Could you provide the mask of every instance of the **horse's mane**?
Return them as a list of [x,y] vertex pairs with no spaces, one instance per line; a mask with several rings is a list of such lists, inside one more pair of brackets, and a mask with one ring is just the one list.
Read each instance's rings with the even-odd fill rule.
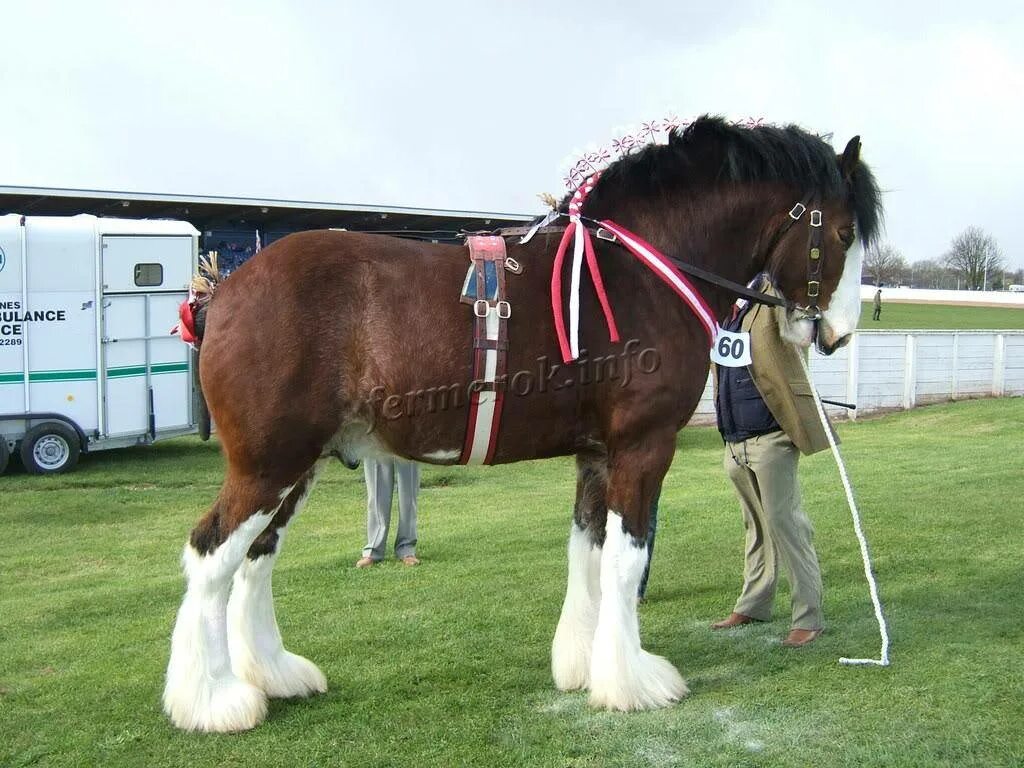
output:
[[[850,194],[858,225],[858,235],[866,245],[876,240],[881,226],[881,195],[870,169],[864,163],[859,163],[848,186],[841,174],[835,150],[825,140],[797,126],[743,125],[730,123],[722,118],[704,115],[682,129],[670,131],[668,144],[650,144],[626,154],[606,168],[584,204],[584,213],[605,207],[617,200],[657,198],[670,193],[703,188],[723,182],[755,183],[768,182],[788,184],[797,188],[802,196],[834,197]],[[568,197],[560,203],[559,210],[566,210]]]

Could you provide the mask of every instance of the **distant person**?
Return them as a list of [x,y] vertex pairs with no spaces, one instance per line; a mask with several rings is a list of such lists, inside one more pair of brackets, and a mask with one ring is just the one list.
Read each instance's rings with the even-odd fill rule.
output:
[[874,302],[873,321],[880,321],[880,316],[882,307],[881,288],[878,288],[874,296]]
[[368,458],[364,459],[364,471],[368,497],[367,512],[367,543],[355,567],[362,568],[371,566],[383,560],[386,553],[395,483],[398,485],[399,519],[395,541],[395,557],[408,566],[415,566],[420,562],[416,555],[417,533],[417,499],[420,483],[420,468],[417,463],[392,457],[378,459]]

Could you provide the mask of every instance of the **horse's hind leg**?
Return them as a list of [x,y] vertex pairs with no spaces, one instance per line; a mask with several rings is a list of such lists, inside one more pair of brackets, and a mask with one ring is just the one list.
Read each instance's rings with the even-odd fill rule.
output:
[[593,705],[618,710],[637,710],[664,706],[685,696],[688,691],[678,671],[664,658],[648,653],[641,647],[637,614],[637,589],[647,560],[646,537],[650,504],[670,463],[675,444],[674,431],[649,435],[643,443],[610,450],[606,535],[601,555],[600,578],[600,606],[590,668],[590,701]]
[[607,471],[606,456],[588,455],[577,456],[577,494],[568,547],[568,575],[565,599],[552,645],[551,665],[554,682],[559,689],[564,691],[585,688],[589,685],[592,646],[597,625],[600,596],[599,573],[606,510],[605,502]]
[[227,611],[227,628],[232,672],[238,677],[262,689],[271,698],[299,697],[325,692],[327,688],[326,678],[315,664],[304,658],[285,650],[275,616],[271,582],[272,572],[282,546],[287,526],[302,507],[311,492],[320,467],[319,463],[299,481],[284,500],[270,524],[256,539],[235,574]]
[[265,718],[267,697],[261,689],[237,677],[231,670],[226,623],[228,598],[234,574],[257,538],[270,523],[282,502],[292,490],[292,485],[229,472],[217,501],[192,532],[183,554],[183,563],[187,578],[187,589],[175,623],[163,702],[165,711],[176,726],[186,730],[231,732],[252,728]]

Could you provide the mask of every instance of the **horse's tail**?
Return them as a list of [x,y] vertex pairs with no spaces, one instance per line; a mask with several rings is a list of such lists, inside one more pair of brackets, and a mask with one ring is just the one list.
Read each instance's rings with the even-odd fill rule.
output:
[[205,333],[206,311],[222,278],[218,264],[218,255],[215,250],[206,255],[200,257],[197,272],[192,278],[190,285],[190,305],[192,309],[194,336],[198,348]]
[[185,341],[193,346],[193,352],[197,414],[197,425],[201,439],[205,441],[209,439],[211,428],[211,420],[199,373],[199,356],[198,351],[205,333],[205,324],[208,307],[222,278],[218,265],[216,251],[212,251],[207,255],[200,257],[197,271],[191,280],[188,300],[182,303],[179,312],[181,320],[177,330]]
[[192,278],[189,288],[188,298],[179,305],[179,322],[170,333],[180,335],[182,341],[198,349],[205,332],[206,309],[222,279],[217,264],[217,252],[211,251],[208,255],[200,257],[197,273]]

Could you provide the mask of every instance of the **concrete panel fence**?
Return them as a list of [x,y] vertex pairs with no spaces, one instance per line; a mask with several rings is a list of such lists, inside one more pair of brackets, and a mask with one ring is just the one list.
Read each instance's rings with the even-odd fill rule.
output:
[[[857,404],[857,412],[826,405],[831,416],[857,416],[885,410],[908,409],[924,404],[977,397],[1024,396],[1024,331],[933,331],[929,330],[877,331],[857,331],[851,343],[828,358],[811,352],[810,365],[813,378],[822,398]],[[715,420],[710,378],[694,418],[694,423],[711,423]]]

